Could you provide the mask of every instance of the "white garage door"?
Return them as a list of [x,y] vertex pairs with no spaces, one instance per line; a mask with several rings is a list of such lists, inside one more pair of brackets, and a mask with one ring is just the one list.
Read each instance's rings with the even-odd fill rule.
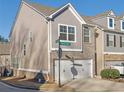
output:
[[[92,70],[93,72],[92,67],[92,60],[75,60],[74,63],[69,60],[61,60],[60,67],[61,70],[60,71],[61,84],[63,84],[74,79],[83,78],[87,78],[92,77],[92,72],[93,74]],[[55,82],[58,83],[59,75],[58,60],[56,60],[55,63]]]

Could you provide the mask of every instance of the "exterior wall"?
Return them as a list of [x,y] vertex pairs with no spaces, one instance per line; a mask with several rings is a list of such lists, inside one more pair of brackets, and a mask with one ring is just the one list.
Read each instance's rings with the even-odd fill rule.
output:
[[124,54],[105,54],[104,57],[105,61],[124,61]]
[[[17,74],[17,75],[21,75],[22,72],[27,78],[31,78],[35,76],[31,74],[32,73],[36,73],[40,71],[41,70],[45,73],[48,69],[48,25],[46,20],[39,14],[34,10],[29,7],[23,3],[19,12],[19,14],[16,20],[15,27],[14,25],[13,31],[10,38],[11,46],[11,59],[12,65],[14,64],[18,65],[13,67],[16,68],[19,70],[20,70]],[[29,34],[31,31],[32,33],[32,41],[30,41]],[[26,54],[24,57],[24,43],[26,46]],[[30,71],[31,73],[29,73]]]
[[[89,31],[91,31],[91,38],[92,42],[90,43],[84,43],[83,46],[83,51],[79,52],[80,51],[69,51],[71,52],[67,51],[63,51],[62,53],[62,57],[61,60],[70,60],[65,56],[67,55],[72,58],[73,56],[74,60],[84,60],[93,59],[93,74],[95,74],[95,52],[94,54],[95,50],[95,45],[94,41],[95,43],[94,38],[94,29],[93,28]],[[50,69],[51,73],[51,77],[52,75],[51,80],[54,80],[55,76],[54,78],[54,64],[55,60],[58,60],[57,52],[56,51],[52,51],[50,54],[51,65],[50,63],[51,67],[51,71]]]
[[[104,33],[104,39],[105,37],[104,41],[105,45],[104,43],[104,52],[114,52],[119,53],[117,52],[121,53],[124,53],[124,47],[120,47],[120,36],[124,36],[124,34],[119,34],[107,32]],[[107,44],[106,37],[107,39],[106,34],[109,34],[116,35],[116,47],[108,47]]]
[[119,18],[118,20],[115,20],[115,29],[117,32],[121,31],[121,26]]
[[72,12],[68,9],[67,9],[59,15],[54,19],[55,20],[51,22],[51,26],[52,24],[51,28],[51,32],[52,36],[51,35],[52,48],[58,48],[58,43],[55,43],[59,36],[58,37],[58,33],[59,27],[58,29],[59,26],[57,25],[62,24],[70,25],[75,26],[76,26],[76,42],[70,44],[72,45],[68,46],[62,46],[63,49],[73,49],[71,50],[76,49],[77,49],[81,51],[82,49],[82,25],[76,18]]

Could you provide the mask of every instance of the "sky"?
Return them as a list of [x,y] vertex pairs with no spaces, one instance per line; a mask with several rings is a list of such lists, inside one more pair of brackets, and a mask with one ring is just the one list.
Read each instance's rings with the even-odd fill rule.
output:
[[[28,1],[39,3],[39,4],[49,6],[54,7],[56,8],[61,6],[69,2],[72,4],[79,14],[84,15],[91,16],[101,13],[105,11],[110,10],[112,9],[116,15],[120,15],[120,14],[124,13],[124,0],[30,0]],[[5,36],[3,37],[8,38],[9,34],[11,30],[12,24],[13,26],[13,22],[15,19],[15,17],[19,7],[20,1],[21,0],[0,0],[0,35]]]

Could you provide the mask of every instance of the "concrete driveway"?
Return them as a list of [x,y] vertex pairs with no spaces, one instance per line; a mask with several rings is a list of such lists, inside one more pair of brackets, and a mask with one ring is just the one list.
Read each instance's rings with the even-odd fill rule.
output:
[[124,83],[115,82],[111,81],[98,79],[94,78],[90,79],[80,79],[72,81],[64,86],[68,86],[75,89],[75,91],[82,92],[80,91],[91,92],[105,92],[114,91],[118,91],[122,92],[120,91],[124,92]]

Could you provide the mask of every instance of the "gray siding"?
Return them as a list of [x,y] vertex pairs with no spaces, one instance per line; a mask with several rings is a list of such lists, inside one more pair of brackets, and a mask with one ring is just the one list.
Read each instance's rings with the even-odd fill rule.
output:
[[54,21],[52,21],[52,27],[51,25],[52,29],[51,27],[52,31],[52,48],[58,48],[58,44],[54,42],[58,39],[58,24],[65,24],[69,25],[76,26],[76,35],[77,39],[76,37],[77,41],[75,43],[71,43],[71,46],[62,46],[63,49],[67,48],[65,49],[81,49],[82,43],[81,45],[82,41],[82,27],[81,23],[77,20],[73,13],[68,9],[66,10],[61,14],[54,19]]
[[[20,64],[17,66],[22,69],[34,70],[43,70],[47,71],[48,69],[48,28],[47,30],[48,26],[46,20],[39,14],[27,6],[28,5],[23,4],[21,8],[20,12],[15,24],[10,40],[11,44],[11,49],[12,63],[16,62],[16,63]],[[32,32],[32,36],[33,40],[31,42],[29,36],[29,32]],[[26,54],[24,57],[24,44],[26,44]],[[33,76],[28,76],[31,77]],[[23,70],[25,71],[27,70]]]
[[[120,36],[124,36],[124,35],[120,34],[112,33],[108,32],[104,32],[104,51],[107,52],[119,52],[123,53],[124,51],[124,47],[120,47]],[[107,40],[106,42],[107,38],[106,40],[106,34],[109,34],[116,35],[116,47],[107,47]]]

